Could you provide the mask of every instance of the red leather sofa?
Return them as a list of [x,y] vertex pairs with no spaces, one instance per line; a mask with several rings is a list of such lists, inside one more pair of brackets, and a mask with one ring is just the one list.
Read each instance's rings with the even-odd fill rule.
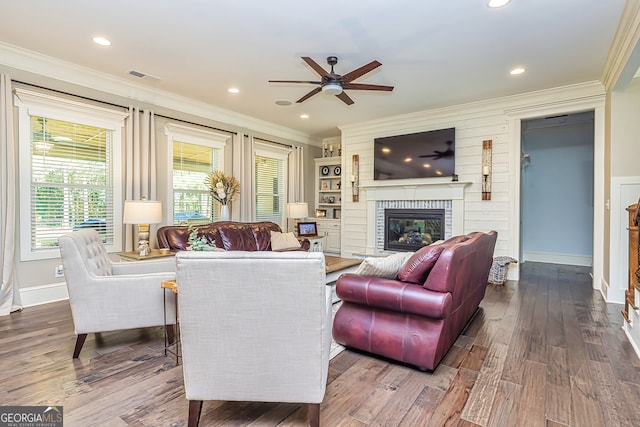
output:
[[498,232],[493,231],[488,233],[477,232],[464,236],[456,236],[442,243],[421,248],[407,262],[400,271],[396,280],[352,274],[344,274],[337,280],[336,293],[343,302],[336,314],[333,325],[333,337],[338,343],[409,364],[424,370],[434,370],[477,310],[484,296]]
[[[219,221],[214,223],[202,224],[197,226],[199,236],[205,236],[209,242],[215,242],[216,247],[227,250],[260,251],[271,251],[271,231],[283,232],[278,224],[271,222],[257,222],[251,223],[228,221]],[[172,251],[186,250],[190,233],[188,226],[179,226],[174,225],[160,227],[157,231],[157,240],[160,248],[168,248]],[[306,239],[301,242],[301,250],[309,250],[310,242]]]

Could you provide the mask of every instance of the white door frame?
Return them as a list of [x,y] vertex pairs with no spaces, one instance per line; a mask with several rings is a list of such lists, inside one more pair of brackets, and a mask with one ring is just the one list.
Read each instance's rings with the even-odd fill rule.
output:
[[[604,240],[605,178],[604,174],[605,166],[605,94],[588,96],[582,98],[539,105],[506,111],[509,122],[509,135],[513,149],[510,162],[511,175],[509,192],[512,193],[509,220],[509,229],[513,231],[514,238],[509,242],[509,253],[520,254],[521,243],[520,226],[521,214],[520,210],[521,200],[520,188],[521,182],[520,156],[522,148],[521,133],[521,126],[523,120],[588,111],[594,111],[594,180],[593,251],[592,284],[593,288],[601,290],[607,287],[603,274],[604,266]],[[513,270],[519,276],[519,263],[518,268]]]

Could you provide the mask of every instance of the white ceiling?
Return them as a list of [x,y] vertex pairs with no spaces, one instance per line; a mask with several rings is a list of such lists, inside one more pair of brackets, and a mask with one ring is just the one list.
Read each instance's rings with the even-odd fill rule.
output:
[[[488,9],[486,0],[429,0],[310,1],[298,0],[245,1],[183,0],[120,0],[98,1],[74,0],[3,0],[0,15],[0,41],[87,67],[153,88],[174,93],[297,130],[315,137],[338,135],[338,125],[583,82],[599,80],[625,3],[621,0],[514,0],[502,9]],[[316,86],[270,83],[266,80],[318,80],[317,74],[299,58],[308,55],[324,67],[331,54],[340,58],[335,71],[342,75],[375,59],[384,64],[355,82],[396,86],[393,92],[347,91],[356,104],[348,106],[333,96],[320,93],[301,104],[276,106],[275,100],[297,100]],[[112,40],[112,47],[101,47],[90,41],[97,34]],[[157,77],[158,81],[134,78],[127,73],[132,69]],[[528,72],[515,78],[507,73],[514,66],[524,66]],[[240,88],[240,94],[228,94],[227,89],[232,86]],[[299,119],[302,113],[310,115],[308,120]]]

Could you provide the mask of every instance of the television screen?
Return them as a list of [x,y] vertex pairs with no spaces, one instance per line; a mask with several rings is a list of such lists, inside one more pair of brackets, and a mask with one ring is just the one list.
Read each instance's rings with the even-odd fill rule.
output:
[[440,177],[451,177],[455,172],[455,128],[443,129],[374,139],[374,180]]

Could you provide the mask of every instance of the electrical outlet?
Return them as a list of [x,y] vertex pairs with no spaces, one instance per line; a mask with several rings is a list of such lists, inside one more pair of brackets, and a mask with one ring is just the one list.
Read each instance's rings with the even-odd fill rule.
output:
[[55,267],[54,273],[54,277],[59,278],[64,277],[64,274],[63,265],[57,265],[59,266]]

